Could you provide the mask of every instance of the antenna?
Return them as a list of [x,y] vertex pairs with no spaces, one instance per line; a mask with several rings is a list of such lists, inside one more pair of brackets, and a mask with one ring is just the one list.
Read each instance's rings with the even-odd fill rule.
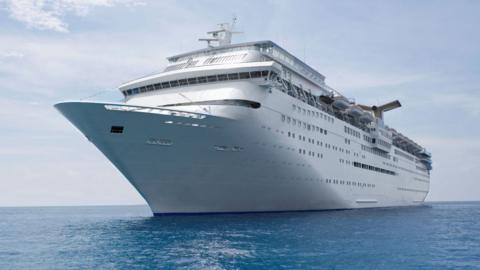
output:
[[219,46],[223,46],[230,45],[231,43],[233,33],[234,34],[238,34],[243,32],[237,32],[232,30],[234,29],[237,19],[236,15],[232,19],[232,23],[222,23],[218,24],[220,28],[220,29],[212,31],[206,33],[212,36],[209,38],[200,38],[199,41],[207,41],[207,45],[210,49],[211,48],[215,46],[211,42],[216,42],[218,47]]

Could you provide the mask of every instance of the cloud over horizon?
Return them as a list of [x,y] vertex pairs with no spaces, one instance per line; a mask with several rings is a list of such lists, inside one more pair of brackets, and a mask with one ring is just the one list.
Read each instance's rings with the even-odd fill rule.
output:
[[87,16],[90,12],[92,8],[103,7],[111,7],[120,4],[130,6],[136,6],[144,3],[136,0],[2,0],[4,7],[8,12],[11,18],[25,24],[28,28],[32,28],[42,30],[50,30],[64,33],[69,32],[68,24],[63,18],[68,14],[72,14],[76,16]]

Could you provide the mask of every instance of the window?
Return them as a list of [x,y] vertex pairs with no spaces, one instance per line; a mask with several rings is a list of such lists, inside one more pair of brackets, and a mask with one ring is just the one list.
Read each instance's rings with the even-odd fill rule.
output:
[[217,75],[210,75],[212,76],[208,76],[206,77],[208,82],[216,82],[217,80]]
[[180,79],[182,80],[178,80],[180,86],[187,85],[188,85],[187,80],[185,79]]
[[239,78],[242,79],[249,79],[250,77],[250,76],[249,72],[241,72],[243,73],[239,73]]
[[220,74],[222,75],[218,75],[218,79],[219,81],[223,81],[228,80],[228,78],[226,74]]
[[228,79],[231,80],[235,80],[239,79],[239,77],[238,73],[230,73],[232,74],[228,74]]
[[259,71],[253,71],[255,72],[250,72],[251,79],[252,78],[257,78],[261,77],[261,72]]
[[356,167],[365,169],[382,173],[391,175],[395,175],[397,174],[393,171],[388,170],[380,168],[379,168],[375,166],[364,164],[357,162],[353,162],[353,165]]
[[110,132],[113,133],[123,133],[124,127],[122,126],[111,126],[111,128]]

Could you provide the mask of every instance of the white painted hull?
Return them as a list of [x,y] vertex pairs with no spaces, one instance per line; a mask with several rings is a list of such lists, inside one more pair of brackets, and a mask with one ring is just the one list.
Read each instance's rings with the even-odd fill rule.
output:
[[[344,123],[338,120],[334,124],[316,120],[315,124],[328,130],[328,135],[306,132],[301,128],[289,126],[281,120],[281,115],[291,115],[292,104],[307,105],[279,91],[268,92],[260,88],[251,90],[257,94],[247,93],[263,104],[259,109],[230,106],[209,106],[205,119],[199,119],[145,112],[107,110],[104,103],[84,102],[68,102],[55,105],[123,174],[141,194],[155,214],[186,213],[294,211],[418,205],[424,201],[427,192],[414,192],[410,190],[428,190],[428,180],[417,181],[415,175],[404,170],[396,170],[396,176],[369,171],[339,162],[340,159],[355,160],[368,160],[369,164],[387,168],[381,158],[361,151],[360,142],[353,141],[350,145],[345,145]],[[301,134],[313,140],[340,146],[353,152],[349,155],[287,136],[287,132]],[[327,179],[334,179],[372,185],[368,187],[328,183]],[[184,106],[173,109],[200,113],[205,108]],[[124,126],[124,132],[120,134],[110,133],[111,126]],[[157,140],[169,140],[172,144],[168,146],[148,143]],[[299,149],[315,152],[315,156],[300,154]],[[366,157],[353,157],[354,151]],[[150,96],[148,101],[161,103]],[[225,147],[227,151],[219,151],[218,146]],[[171,102],[168,97],[162,98]]]

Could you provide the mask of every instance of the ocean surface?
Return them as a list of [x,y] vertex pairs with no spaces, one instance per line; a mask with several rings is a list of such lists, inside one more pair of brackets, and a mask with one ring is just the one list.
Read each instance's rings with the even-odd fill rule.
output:
[[419,207],[383,209],[331,211],[295,213],[152,217],[148,206],[73,207],[0,208],[0,269],[236,269],[480,269],[480,202],[475,202],[461,203],[432,203]]

